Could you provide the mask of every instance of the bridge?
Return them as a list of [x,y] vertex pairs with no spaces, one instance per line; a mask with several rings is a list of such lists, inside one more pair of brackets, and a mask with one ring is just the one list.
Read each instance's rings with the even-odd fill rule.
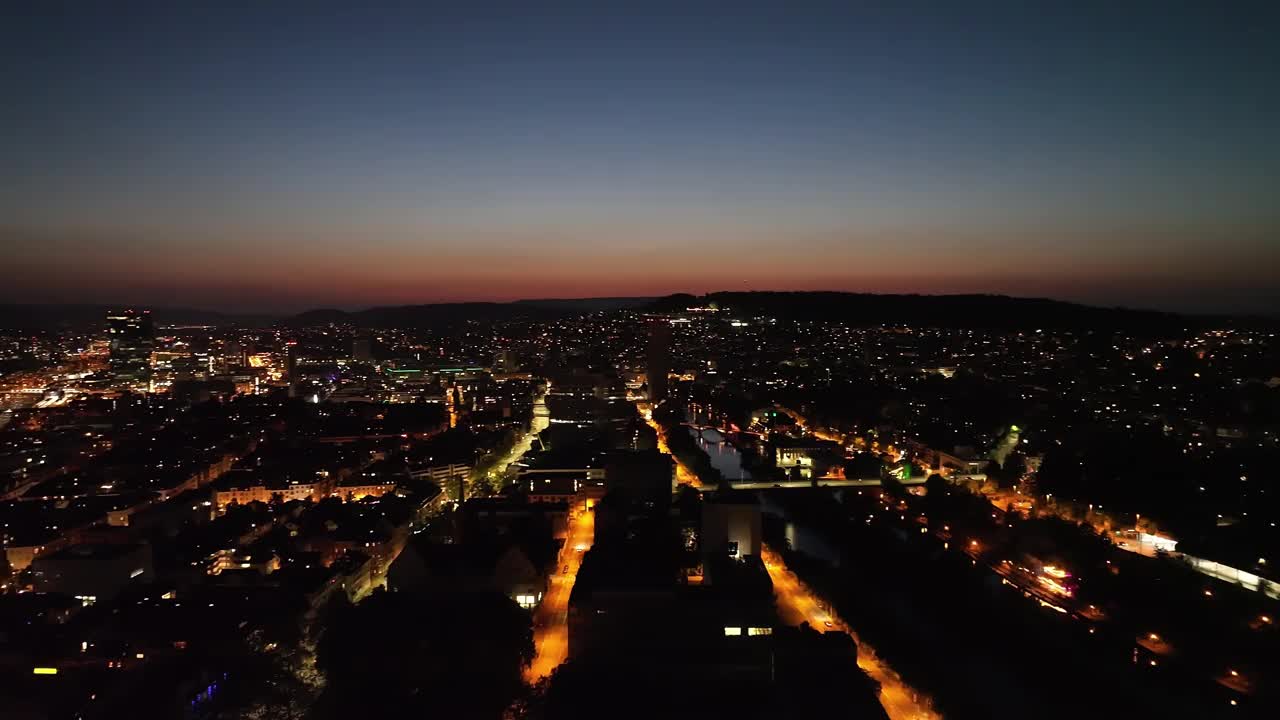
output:
[[[789,480],[776,482],[762,481],[735,481],[729,480],[729,484],[733,489],[750,490],[759,490],[815,487],[814,480]],[[854,479],[832,478],[817,478],[816,487],[879,487],[882,483],[881,479],[877,478]],[[903,485],[921,485],[925,483],[925,477],[919,477],[899,481]]]
[[694,431],[700,438],[704,437],[704,433],[709,430],[713,431],[720,435],[723,438],[727,439],[727,434],[720,429],[712,425],[705,425],[692,422],[682,422],[681,425]]

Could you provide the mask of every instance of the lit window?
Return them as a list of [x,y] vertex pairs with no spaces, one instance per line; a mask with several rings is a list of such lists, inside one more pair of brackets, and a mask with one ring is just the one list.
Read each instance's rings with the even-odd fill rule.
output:
[[725,627],[724,632],[725,636],[740,636],[742,633],[742,629],[739,627]]
[[772,627],[752,627],[748,629],[748,636],[763,636],[772,634]]

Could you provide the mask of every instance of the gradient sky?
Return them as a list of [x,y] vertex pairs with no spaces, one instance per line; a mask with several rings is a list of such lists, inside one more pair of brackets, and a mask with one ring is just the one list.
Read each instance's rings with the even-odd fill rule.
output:
[[0,21],[0,235],[5,263],[2,301],[123,302],[274,311],[473,299],[638,295],[735,289],[829,289],[933,293],[994,292],[1183,310],[1275,311],[1280,305],[1280,5],[1274,2],[771,2],[519,2],[291,3],[257,2],[33,2]]

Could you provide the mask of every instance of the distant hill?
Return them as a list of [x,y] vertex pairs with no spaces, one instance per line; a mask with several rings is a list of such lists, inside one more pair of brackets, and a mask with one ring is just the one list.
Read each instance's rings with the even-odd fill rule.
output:
[[[103,325],[109,311],[143,306],[95,304],[0,304],[0,329],[22,330],[84,329]],[[187,308],[152,307],[152,315],[156,325],[209,325],[251,327],[265,327],[274,319],[269,315],[233,314]]]
[[[376,307],[357,311],[321,308],[286,317],[258,314],[228,313],[188,308],[150,307],[156,325],[210,325],[232,327],[266,327],[276,323],[291,326],[307,326],[331,324],[348,324],[371,327],[431,327],[458,321],[488,321],[521,318],[535,319],[646,306],[654,301],[653,297],[624,298],[530,299],[507,303],[473,302]],[[142,306],[99,304],[0,304],[0,330],[28,330],[85,329],[102,326],[109,311]]]
[[308,326],[328,324],[346,324],[363,327],[429,327],[464,321],[487,321],[549,315],[549,311],[506,303],[469,302],[377,307],[356,311],[345,311],[333,309],[321,309],[309,311],[281,320],[281,324],[292,326]]
[[643,307],[653,302],[654,298],[635,298],[534,299],[504,303],[482,302],[446,303],[416,305],[375,307],[358,311],[345,311],[334,309],[320,309],[308,311],[284,320],[283,324],[294,326],[308,326],[328,324],[346,324],[365,327],[431,327],[445,325],[455,322],[507,320],[523,318],[540,319],[591,312]]
[[648,305],[658,299],[653,297],[604,297],[602,298],[555,299],[542,299],[518,300],[515,304],[573,312],[593,312],[632,309]]
[[[336,324],[370,327],[439,327],[458,322],[523,319],[540,320],[586,313],[629,309],[669,312],[713,304],[751,315],[842,321],[862,325],[902,325],[1004,329],[1089,328],[1125,330],[1133,332],[1165,332],[1187,327],[1224,326],[1280,327],[1276,317],[1189,316],[1157,311],[1096,307],[1041,298],[1019,298],[997,295],[888,295],[836,292],[717,292],[702,296],[679,294],[662,297],[623,297],[521,300],[507,303],[469,302],[376,307],[355,311],[321,308],[282,318],[264,314],[237,314],[186,308],[151,307],[157,325],[212,325],[228,327],[265,327],[274,324],[296,327]],[[0,304],[0,330],[29,330],[101,327],[108,311],[127,306],[100,304]]]
[[751,315],[842,321],[857,325],[901,325],[1006,329],[1068,328],[1089,328],[1164,331],[1202,324],[1209,318],[1191,317],[1157,311],[1096,307],[1042,298],[1020,298],[998,295],[907,295],[830,292],[717,292],[702,296],[680,294],[660,298],[648,307],[654,311],[671,312],[694,306],[715,305]]

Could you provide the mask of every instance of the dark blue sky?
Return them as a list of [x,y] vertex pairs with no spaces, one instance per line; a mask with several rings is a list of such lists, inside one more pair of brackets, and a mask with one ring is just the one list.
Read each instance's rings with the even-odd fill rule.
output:
[[1276,3],[1143,2],[863,3],[836,3],[354,3],[33,3],[1,27],[0,233],[15,271],[0,300],[131,302],[273,309],[447,300],[780,288],[932,292],[987,291],[1190,310],[1272,310],[1280,296],[1280,23]]

